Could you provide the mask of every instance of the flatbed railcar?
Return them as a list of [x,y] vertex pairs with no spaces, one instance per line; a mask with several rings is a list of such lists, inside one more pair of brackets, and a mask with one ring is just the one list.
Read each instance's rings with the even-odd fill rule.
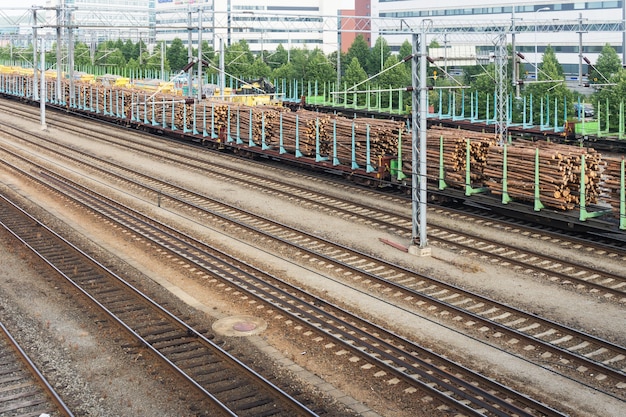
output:
[[[252,107],[241,107],[215,98],[199,101],[195,99],[119,88],[115,86],[92,83],[74,83],[74,96],[70,96],[68,83],[64,79],[61,97],[56,97],[55,79],[47,82],[47,106],[70,113],[104,120],[131,128],[199,143],[212,148],[227,150],[243,156],[269,158],[339,175],[368,186],[393,188],[409,193],[411,189],[411,172],[402,166],[407,159],[400,156],[400,147],[385,154],[376,154],[370,151],[374,141],[369,135],[369,126],[365,139],[355,141],[354,127],[352,134],[338,134],[334,131],[323,152],[319,135],[319,120],[311,122],[317,125],[314,141],[304,152],[296,121],[295,138],[287,135],[283,129],[282,112],[278,112],[280,121],[273,124],[274,131],[271,140],[265,129],[270,129],[263,115],[260,119],[261,137],[253,137]],[[504,201],[501,190],[495,194],[487,187],[478,187],[469,180],[470,162],[467,166],[468,176],[467,182],[442,187],[442,178],[429,177],[429,198],[481,206],[510,216],[573,230],[609,233],[626,238],[626,209],[624,185],[624,162],[622,158],[620,175],[610,180],[619,184],[619,203],[611,207],[605,204],[583,204],[573,210],[561,210],[544,207],[539,198],[529,201]],[[0,73],[0,95],[34,103],[32,71],[31,75],[20,73]],[[228,113],[228,123],[218,122],[216,114],[218,105]],[[270,111],[270,106],[259,106],[254,111]],[[532,162],[528,166],[529,173],[536,169]],[[445,161],[441,161],[440,170],[445,170]],[[338,154],[339,148],[343,148],[343,157]],[[404,141],[410,131],[407,125]],[[298,115],[298,108],[292,112]]]
[[[616,136],[600,136],[590,133],[578,133],[576,126],[584,126],[582,122],[572,121],[556,129],[543,129],[538,126],[525,126],[521,124],[512,124],[506,129],[515,138],[528,138],[536,140],[547,140],[552,142],[591,147],[599,151],[622,154],[626,154],[626,138]],[[289,101],[284,104],[293,109],[300,108],[327,113],[336,113],[348,118],[363,117],[399,120],[409,122],[411,117],[410,112],[388,112],[370,108],[363,108],[347,107],[309,103],[304,96],[299,102]],[[436,114],[428,114],[427,121],[427,126],[442,126],[480,132],[495,132],[495,124],[479,120],[472,120],[468,118],[456,117],[441,117]]]

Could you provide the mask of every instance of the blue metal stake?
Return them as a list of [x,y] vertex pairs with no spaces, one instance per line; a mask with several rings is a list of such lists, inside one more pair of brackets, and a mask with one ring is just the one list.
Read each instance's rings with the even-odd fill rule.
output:
[[337,156],[337,140],[336,123],[336,119],[333,119],[333,165],[335,166],[340,164],[340,162]]
[[486,115],[485,123],[488,124],[489,124],[490,103],[490,97],[491,96],[487,95],[486,100],[486,111],[485,115]]
[[351,151],[352,161],[352,169],[356,169],[360,168],[356,161],[356,147],[355,128],[355,124],[353,120],[352,125],[352,130],[351,134],[352,140],[352,147]]
[[554,102],[554,120],[553,129],[556,133],[558,130],[558,125],[559,127],[558,120],[558,101],[557,97],[555,97]]
[[219,135],[215,133],[215,124],[214,107],[214,103],[212,103],[211,106],[211,136],[213,139],[218,138]]
[[[203,102],[203,137],[207,137],[208,135],[208,133],[206,127],[206,104],[207,103]],[[213,104],[212,105],[213,107]]]
[[372,167],[371,162],[371,156],[370,135],[370,126],[368,123],[366,126],[366,171],[369,172],[373,172],[376,170]]
[[174,115],[175,111],[175,103],[174,98],[172,98],[171,109],[171,130],[173,131],[177,130],[175,123]]
[[196,106],[196,102],[194,100],[193,109],[193,117],[192,132],[194,135],[198,135],[199,133],[197,129],[197,124],[196,120],[197,120],[196,116],[197,112]]
[[186,103],[183,103],[184,112],[183,113],[183,133],[189,133],[190,131],[187,127],[187,107]]
[[227,142],[232,142],[233,140],[232,136],[231,135],[231,107],[229,104],[227,107]]
[[[139,122],[141,121],[140,114],[140,106],[139,97],[139,93],[137,94],[136,109],[136,114],[135,119],[138,123]],[[134,98],[134,95],[133,96]]]
[[236,143],[239,144],[243,144],[243,142],[241,138],[240,125],[240,110],[238,106],[237,109],[237,116],[236,139]]
[[163,99],[162,102],[162,126],[164,130],[167,127],[166,122],[166,108],[165,99]]
[[507,149],[508,145],[505,143],[503,146],[503,162],[502,185],[502,204],[507,204],[512,201],[508,193],[508,180],[507,153]]
[[248,145],[249,147],[253,147],[257,145],[255,143],[253,140],[253,113],[252,108],[250,108],[249,113],[250,113],[249,118],[249,138]]
[[131,116],[131,121],[137,121],[136,117],[135,116],[135,102],[134,97],[135,99],[135,94],[131,92],[131,102],[130,106]]
[[300,116],[296,115],[295,138],[295,156],[298,158],[303,156],[299,148],[299,117]]
[[284,147],[283,128],[283,115],[282,111],[279,115],[279,154],[283,154],[287,152]]
[[262,149],[265,150],[270,149],[270,145],[269,147],[265,142],[265,115],[263,111],[261,113],[261,137]]
[[539,211],[545,207],[540,200],[540,181],[539,158],[539,150],[540,149],[536,148],[535,155],[535,161],[534,196],[534,211]]
[[447,186],[445,179],[445,175],[444,152],[444,139],[443,135],[440,136],[439,157],[439,180],[438,182],[439,190],[444,190]]

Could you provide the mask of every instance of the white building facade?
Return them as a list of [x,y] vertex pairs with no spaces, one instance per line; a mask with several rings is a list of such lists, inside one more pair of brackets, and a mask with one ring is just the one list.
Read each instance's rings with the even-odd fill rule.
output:
[[423,21],[437,29],[427,36],[427,44],[434,40],[441,46],[449,48],[453,46],[470,45],[476,48],[477,56],[489,57],[494,50],[494,38],[500,27],[505,28],[508,43],[515,43],[515,50],[523,55],[522,64],[532,72],[533,65],[542,60],[543,52],[548,45],[555,50],[558,59],[567,75],[577,76],[581,62],[586,58],[594,64],[604,45],[610,44],[622,58],[622,62],[626,64],[624,21],[626,17],[626,0],[604,1],[587,1],[559,0],[548,1],[528,0],[508,1],[440,0],[436,2],[425,2],[421,0],[373,0],[372,5],[373,22],[379,19],[380,25],[373,25],[373,30],[379,29],[371,37],[384,36],[394,51],[408,38],[406,34],[393,34],[394,29],[401,26],[393,21],[403,22],[404,28],[410,27],[419,33]]
[[220,40],[227,46],[245,39],[252,52],[273,51],[280,45],[288,49],[297,47],[312,49],[320,47],[326,54],[337,50],[337,34],[339,9],[354,7],[354,1],[350,0],[329,1],[325,0],[300,0],[296,2],[292,0],[157,0],[155,15],[157,41],[165,40],[168,44],[175,38],[179,38],[187,45],[190,31],[192,45],[197,45],[197,28],[202,27],[202,40],[206,41],[218,51]]

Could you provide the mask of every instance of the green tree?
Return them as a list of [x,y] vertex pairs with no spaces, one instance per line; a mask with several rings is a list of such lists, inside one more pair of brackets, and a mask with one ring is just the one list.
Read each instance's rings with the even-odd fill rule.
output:
[[245,40],[241,40],[225,49],[225,72],[239,78],[247,78],[251,76],[251,66],[254,60],[254,57],[249,48],[248,44]]
[[91,59],[90,49],[85,43],[81,42],[77,42],[74,46],[74,64],[77,66],[82,66],[92,64]]
[[266,62],[270,67],[273,70],[287,63],[289,56],[289,52],[284,48],[282,44],[279,44],[276,49],[276,51],[269,56]]
[[131,57],[137,59],[141,66],[143,63],[143,59],[145,51],[147,51],[147,47],[145,43],[140,38],[139,42],[138,42],[134,44],[132,52]]
[[384,64],[391,54],[390,48],[386,40],[382,37],[378,37],[374,46],[371,51],[367,65],[366,72],[371,75],[373,75],[379,72],[383,69]]
[[[154,49],[153,54],[146,54],[145,61],[145,67],[154,70],[161,70],[161,59],[162,61],[161,46],[162,42],[158,42]],[[164,67],[165,71],[170,70],[169,63],[164,56]]]
[[[620,68],[616,73],[613,73],[609,79],[609,85],[603,86],[599,88],[592,98],[595,107],[595,112],[598,117],[601,130],[609,130],[614,132],[619,131],[619,121],[620,107],[624,101],[624,97],[626,97],[626,70]],[[607,127],[607,113],[609,115]],[[600,109],[596,108],[599,103]]]
[[133,52],[135,47],[133,42],[129,39],[127,39],[125,43],[124,42],[121,48],[120,48],[126,60],[128,60],[133,57]]
[[553,49],[548,45],[544,53],[542,62],[539,66],[538,82],[530,83],[525,86],[523,94],[528,97],[532,94],[533,100],[533,120],[538,123],[541,119],[542,102],[546,116],[549,110],[550,120],[544,120],[545,123],[554,121],[555,111],[554,107],[556,104],[556,120],[563,120],[565,110],[568,115],[573,115],[573,93],[567,86],[564,79],[564,71],[557,59]]
[[320,84],[336,80],[336,71],[329,59],[326,57],[321,49],[316,48],[308,54],[308,63],[305,74],[305,81],[312,83],[318,82]]
[[[466,77],[470,79],[471,92],[478,95],[478,102],[484,104],[478,108],[478,117],[481,118],[493,117],[493,112],[494,94],[496,90],[495,64],[491,64],[486,67],[481,67],[479,66],[466,69]],[[487,103],[489,103],[490,114],[487,115]],[[445,94],[442,98],[448,98]],[[442,104],[446,106],[448,104]]]
[[606,43],[599,56],[593,69],[590,65],[588,77],[589,82],[595,84],[597,83],[604,84],[622,69],[621,59],[613,47]]
[[119,49],[114,49],[106,58],[106,64],[113,67],[123,67],[126,63],[126,61],[122,53]]
[[[362,34],[356,35],[356,37],[351,46],[349,47],[346,58],[346,62],[351,66],[353,58],[357,59],[362,69],[365,69],[370,59],[371,51],[365,39]],[[347,73],[347,66],[346,71]]]
[[247,78],[252,80],[253,79],[258,79],[262,78],[269,79],[271,75],[271,70],[270,66],[265,63],[260,56],[255,59],[246,72],[247,72]]
[[167,59],[170,64],[172,70],[176,71],[180,71],[188,62],[187,52],[180,38],[174,38],[166,52]]
[[303,83],[305,82],[308,62],[309,56],[309,51],[305,49],[301,48],[295,48],[291,50],[291,63],[293,67],[294,73],[294,78]]
[[[350,88],[361,82],[367,79],[367,74],[361,65],[356,57],[353,57],[346,69],[346,73],[342,79],[344,86],[341,90],[348,90],[348,102],[353,101],[353,94],[351,97],[351,92],[357,90],[358,88],[350,90],[352,89]],[[364,105],[366,102],[366,98],[364,94],[357,94],[357,105]]]
[[[399,59],[404,59],[408,56],[412,55],[412,44],[407,40],[405,40],[400,47],[399,52]],[[405,60],[404,66],[410,71],[411,71],[412,65],[412,60],[410,59],[406,61]]]
[[296,72],[294,67],[292,63],[288,62],[273,70],[271,75],[273,79],[282,80],[292,80],[296,78]]
[[99,44],[95,54],[94,65],[117,66],[121,67],[125,65],[127,61],[122,53],[119,49],[115,48],[115,41],[106,41],[106,42]]
[[[392,55],[387,58],[384,64],[384,71],[377,79],[378,84],[381,89],[394,89],[408,87],[411,83],[411,72],[403,65],[398,65],[398,57]],[[391,105],[395,110],[400,106],[399,99],[400,99],[400,95],[398,91],[381,93],[381,106],[388,107],[391,99]],[[410,101],[410,94],[405,94],[403,98],[404,104],[408,104]]]
[[[342,52],[341,52],[339,56],[340,58],[341,74],[345,74],[345,70],[349,62],[347,60],[347,54]],[[337,72],[337,61],[338,51],[333,51],[332,53],[328,55],[328,59],[333,67],[334,67]]]

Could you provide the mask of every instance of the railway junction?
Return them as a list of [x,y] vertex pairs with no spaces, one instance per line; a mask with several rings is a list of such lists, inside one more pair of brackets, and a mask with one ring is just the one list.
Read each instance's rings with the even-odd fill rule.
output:
[[[498,383],[498,396],[518,405],[512,396],[516,391],[533,400],[522,407],[530,415],[614,415],[624,405],[620,355],[623,301],[623,250],[549,235],[548,231],[525,232],[522,226],[497,225],[496,219],[470,220],[469,215],[431,208],[433,256],[417,259],[400,250],[410,237],[410,208],[395,197],[278,166],[233,160],[229,155],[200,152],[178,143],[160,143],[160,139],[84,123],[78,125],[51,112],[46,133],[33,120],[33,109],[5,102],[3,116],[3,195],[12,196],[57,231],[192,323],[197,330],[236,354],[318,415],[446,415],[456,408],[446,398],[471,405],[460,413],[472,415],[471,394],[457,382],[440,391],[426,392],[417,367],[412,382],[381,368],[371,347],[362,349],[371,356],[362,357],[339,345],[341,328],[319,335],[294,321],[308,309],[290,317],[301,302],[329,313],[333,304],[382,327],[367,334],[388,330],[406,340],[402,343],[385,336],[388,353],[409,342],[424,349],[415,359],[433,351],[472,371],[455,375],[479,388],[488,382],[475,379],[481,374]],[[180,415],[204,415],[210,407],[167,369],[153,361],[151,352],[122,336],[114,325],[93,311],[85,323],[82,312],[69,313],[67,305],[83,304],[76,290],[67,289],[5,233],[7,275],[3,275],[3,308],[30,325],[17,332],[22,341],[48,347],[36,362],[60,361],[56,366],[88,380],[73,386],[61,371],[48,374],[52,383],[65,380],[66,390],[105,414],[139,414],[159,408]],[[124,221],[115,225],[112,211],[87,199],[86,190],[98,192],[142,214],[185,233],[284,281],[317,298],[280,306],[278,299],[268,306],[259,298],[241,280],[218,281],[232,272],[212,276],[196,252],[167,253],[149,241],[148,231]],[[496,402],[480,406],[494,409],[477,411],[478,415],[495,415],[503,404]],[[106,363],[84,360],[97,350],[108,352]],[[29,277],[37,291],[19,292],[24,286],[15,276]],[[60,309],[73,317],[72,322],[51,313]],[[354,208],[338,201],[349,195]],[[541,253],[554,259],[531,261]],[[48,336],[48,344],[39,340],[38,333]],[[226,322],[230,329],[226,333],[218,324]],[[123,369],[125,377],[111,378]],[[592,361],[577,364],[584,356]],[[577,260],[577,267],[563,265]],[[330,241],[342,245],[330,249]],[[364,254],[375,257],[359,261]],[[100,341],[99,334],[112,336]]]
[[[296,115],[225,105],[218,110],[202,96],[181,99],[96,85],[42,75],[38,88],[37,72],[0,74],[0,245],[0,309],[4,333],[0,342],[0,415],[362,416],[558,416],[621,415],[626,399],[625,297],[626,277],[624,162],[622,154],[605,163],[593,149],[526,149],[509,143],[505,90],[507,25],[493,28],[496,70],[492,148],[504,155],[473,152],[488,142],[466,131],[460,141],[428,141],[426,101],[426,34],[438,30],[425,24],[413,37],[412,124],[402,149],[403,122],[392,137],[381,141],[373,122],[342,125],[338,117],[323,127],[320,115],[306,119],[304,109]],[[546,178],[545,172],[566,172],[553,195],[540,194],[561,176]],[[495,211],[480,186],[502,194]],[[526,207],[525,220],[511,218],[513,207]],[[457,171],[443,164],[451,156],[460,163]],[[535,181],[517,181],[527,170]],[[382,141],[391,151],[376,154]],[[427,194],[427,178],[438,190]],[[308,127],[308,143],[298,134]],[[43,26],[62,28],[61,20]],[[545,163],[546,156],[566,164]],[[283,135],[285,124],[296,132]],[[436,195],[439,205],[425,204]],[[329,140],[321,132],[331,125]]]

